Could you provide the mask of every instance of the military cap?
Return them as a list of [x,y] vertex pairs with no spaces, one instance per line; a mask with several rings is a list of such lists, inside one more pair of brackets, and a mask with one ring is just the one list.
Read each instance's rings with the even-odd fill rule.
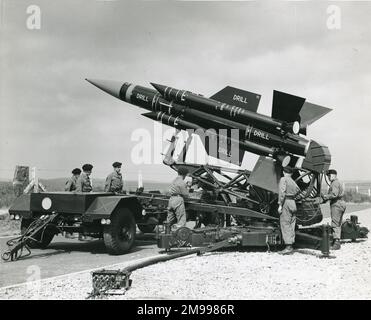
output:
[[287,166],[283,168],[283,172],[291,174],[295,171],[294,170],[292,167]]
[[77,168],[76,168],[72,170],[72,174],[76,175],[81,173],[81,169]]
[[178,174],[182,176],[183,176],[187,175],[189,171],[188,170],[186,167],[179,167],[178,170]]
[[91,171],[93,167],[93,165],[89,164],[84,164],[82,167],[83,171]]
[[122,165],[122,163],[120,162],[115,162],[111,165],[115,168],[123,166]]
[[334,169],[329,169],[328,171],[327,169],[326,175],[334,174],[337,175],[337,171]]

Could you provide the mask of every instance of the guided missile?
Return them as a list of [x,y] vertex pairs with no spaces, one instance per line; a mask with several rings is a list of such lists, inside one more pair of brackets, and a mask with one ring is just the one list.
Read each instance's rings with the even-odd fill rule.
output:
[[[173,116],[165,113],[166,112],[150,112],[142,115],[148,118],[179,129],[186,130],[188,129],[199,130],[206,133],[207,136],[215,140],[219,137],[218,133],[214,130],[207,129],[190,122],[184,120],[178,117]],[[256,143],[246,140],[239,140],[229,137],[229,143],[239,146],[242,150],[249,151],[255,153],[259,155],[270,156],[274,155],[285,166],[289,163],[291,158],[287,155],[279,154],[278,150],[274,148],[260,145]],[[228,143],[226,140],[224,144]]]
[[[298,121],[293,121],[291,124],[284,121],[280,121],[256,112],[250,111],[246,108],[236,106],[225,103],[209,98],[204,97],[193,93],[189,91],[181,90],[159,84],[151,83],[151,84],[166,100],[178,102],[180,104],[185,105],[198,110],[204,111],[231,119],[244,124],[252,124],[269,129],[280,130],[282,133],[287,132],[291,132],[295,134],[299,133],[300,125]],[[239,95],[234,95],[233,100],[248,104],[247,99]]]
[[[153,89],[125,82],[85,79],[90,83],[113,96],[121,100],[150,111],[143,115],[153,120],[159,121],[173,127],[184,130],[190,129],[199,131],[213,129],[217,130],[224,129],[238,129],[240,138],[226,137],[230,144],[237,144],[242,151],[249,151],[261,155],[271,157],[281,162],[284,167],[290,160],[290,155],[301,156],[306,156],[310,148],[311,142],[297,134],[300,128],[299,119],[310,124],[310,117],[320,118],[328,109],[316,105],[317,113],[313,115],[306,110],[305,119],[301,119],[299,112],[304,108],[305,99],[276,91],[273,93],[278,96],[273,102],[275,109],[271,111],[283,120],[275,119],[255,112],[261,96],[237,88],[227,87],[210,98],[205,97],[183,90],[179,90],[161,85],[152,83]],[[220,134],[217,134],[214,139],[227,139]],[[278,106],[284,111],[277,111]]]

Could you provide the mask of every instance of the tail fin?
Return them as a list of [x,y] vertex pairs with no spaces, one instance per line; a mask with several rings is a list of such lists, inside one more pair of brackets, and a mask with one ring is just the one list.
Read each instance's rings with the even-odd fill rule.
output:
[[300,97],[274,90],[273,97],[272,114],[272,118],[290,123],[296,121],[300,121],[300,112],[302,108],[305,101],[305,98]]
[[331,111],[332,109],[328,108],[318,105],[307,102],[305,102],[300,112],[301,122],[301,127],[305,127],[311,124],[319,119]]
[[223,89],[212,96],[210,98],[227,104],[236,106],[254,112],[256,112],[260,101],[261,95],[247,91],[236,88],[228,86]]
[[281,175],[281,166],[275,161],[271,158],[260,156],[256,164],[249,177],[248,182],[253,185],[278,194],[278,188],[279,182]]
[[[240,166],[244,157],[245,151],[240,148],[236,140],[231,141],[231,130],[221,130],[217,133],[213,133],[213,130],[207,130],[200,138],[201,142],[202,142],[206,152],[209,156]],[[197,129],[194,133],[198,134]]]

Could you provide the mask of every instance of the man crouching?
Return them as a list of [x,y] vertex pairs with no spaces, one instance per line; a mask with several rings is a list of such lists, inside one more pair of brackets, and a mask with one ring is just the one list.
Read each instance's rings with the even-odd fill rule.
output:
[[186,213],[185,209],[184,200],[189,197],[189,193],[184,180],[188,173],[188,169],[184,167],[180,167],[178,170],[178,175],[175,179],[170,186],[169,190],[170,196],[168,206],[168,210],[167,219],[166,223],[170,226],[177,222],[176,228],[182,227],[186,225]]

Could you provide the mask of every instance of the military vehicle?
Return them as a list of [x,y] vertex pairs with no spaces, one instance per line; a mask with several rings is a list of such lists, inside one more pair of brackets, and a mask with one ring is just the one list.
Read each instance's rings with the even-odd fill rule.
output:
[[[297,209],[296,245],[309,247],[320,250],[325,256],[329,256],[329,246],[332,230],[328,225],[318,226],[323,218],[320,207],[322,186],[331,162],[330,152],[326,146],[306,138],[307,127],[331,110],[308,102],[303,98],[278,91],[274,92],[271,118],[256,112],[261,95],[228,86],[209,98],[186,91],[155,84],[152,89],[127,83],[99,80],[87,80],[92,84],[119,99],[148,110],[143,116],[176,128],[163,162],[176,171],[181,166],[187,166],[193,179],[192,188],[201,190],[185,201],[188,220],[196,221],[194,230],[184,227],[173,232],[165,225],[165,231],[157,234],[158,246],[168,251],[173,247],[196,246],[218,248],[227,246],[274,247],[283,245],[277,209],[278,183],[284,166],[295,167],[294,178],[302,191],[296,195]],[[46,247],[57,233],[68,234],[76,232],[95,238],[103,238],[108,254],[124,254],[133,248],[137,227],[144,232],[153,232],[156,226],[163,225],[167,214],[168,195],[138,191],[132,194],[43,192],[18,197],[9,211],[12,218],[21,220],[22,236],[8,241],[9,249],[1,256],[6,260],[15,260],[29,253],[32,247]],[[185,158],[193,133],[207,137],[203,141],[206,152],[212,156],[240,166],[245,152],[251,152],[260,156],[253,170],[235,169],[217,166],[186,163]],[[366,237],[368,230],[359,226],[357,217],[344,222],[342,236],[345,240]],[[176,160],[174,156],[179,130],[192,130],[180,156]]]

